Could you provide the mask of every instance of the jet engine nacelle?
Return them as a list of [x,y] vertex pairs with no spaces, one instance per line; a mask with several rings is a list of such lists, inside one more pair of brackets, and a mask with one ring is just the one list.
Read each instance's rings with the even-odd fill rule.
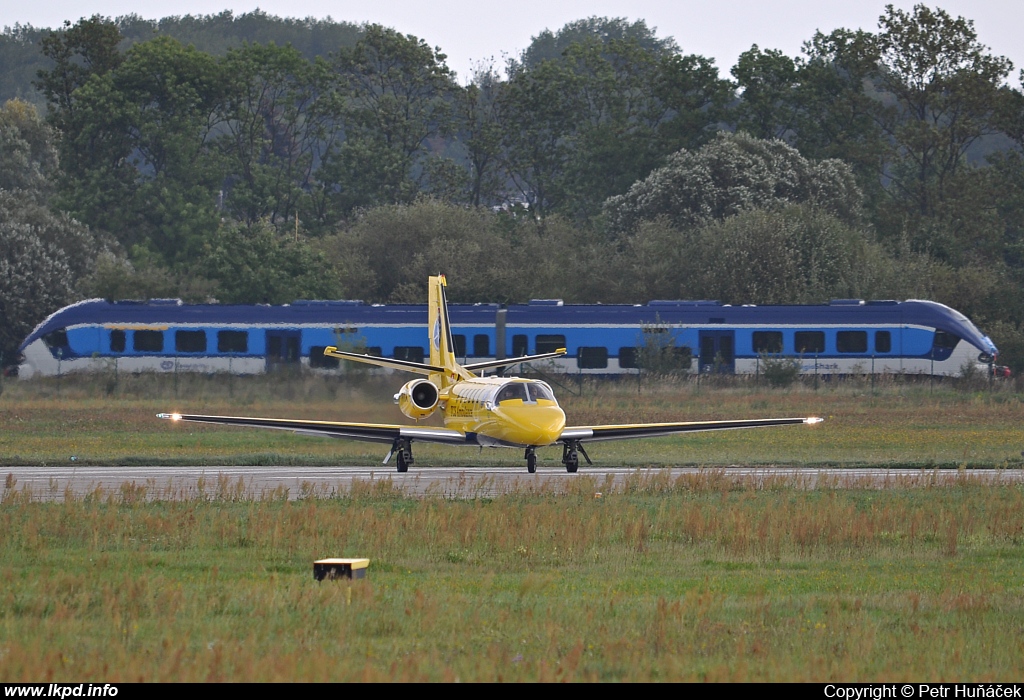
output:
[[416,379],[405,384],[395,396],[395,400],[404,415],[415,420],[420,420],[428,417],[437,409],[439,401],[439,389],[427,379]]

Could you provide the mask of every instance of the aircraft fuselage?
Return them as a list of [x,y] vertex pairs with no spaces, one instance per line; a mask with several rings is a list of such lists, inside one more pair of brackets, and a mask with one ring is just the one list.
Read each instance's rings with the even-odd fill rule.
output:
[[449,387],[444,403],[444,427],[476,436],[477,442],[484,445],[519,447],[541,447],[557,442],[565,426],[565,415],[547,384],[530,380],[489,377],[471,379],[458,382]]

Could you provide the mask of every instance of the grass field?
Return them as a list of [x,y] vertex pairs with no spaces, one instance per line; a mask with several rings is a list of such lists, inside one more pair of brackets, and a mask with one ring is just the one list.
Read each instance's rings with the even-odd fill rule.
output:
[[[409,499],[382,479],[329,499],[237,498],[226,488],[220,497],[149,503],[141,489],[126,488],[58,503],[33,503],[15,488],[4,488],[0,505],[0,677],[7,681],[270,680],[450,680],[1005,681],[1019,679],[1024,661],[1024,488],[959,485],[878,490],[804,488],[780,478],[755,489],[713,475],[680,478],[658,470],[638,472],[617,489],[582,473],[562,491],[531,489],[488,499]],[[847,384],[772,391],[750,386],[634,385],[584,385],[581,396],[558,392],[572,423],[821,414],[830,420],[820,426],[732,432],[674,440],[635,441],[596,446],[590,453],[603,464],[750,464],[1021,467],[1023,403],[1014,391],[944,386]],[[145,377],[113,387],[87,382],[5,384],[0,400],[0,457],[8,464],[120,463],[376,463],[381,451],[358,444],[224,428],[171,425],[152,416],[166,410],[399,422],[396,407],[380,399],[396,388],[381,380],[228,383],[180,379],[176,392],[167,378]],[[369,556],[369,578],[351,585],[312,579],[312,560],[327,556]],[[419,448],[416,469],[422,464],[522,464],[517,452]]]
[[[762,464],[918,467],[1021,467],[1024,447],[1024,395],[1004,388],[888,383],[877,387],[855,382],[778,391],[747,384],[715,388],[677,381],[658,383],[619,382],[583,384],[581,396],[576,386],[556,387],[571,424],[821,415],[827,419],[821,426],[740,431],[596,444],[588,451],[599,464],[632,466]],[[124,377],[115,387],[96,379],[65,378],[59,388],[56,382],[8,382],[0,400],[0,465],[93,464],[209,465],[371,465],[379,463],[387,447],[371,444],[296,436],[279,432],[178,424],[157,420],[154,414],[165,411],[399,423],[407,422],[390,399],[403,380],[370,378],[210,378],[181,376],[176,391],[172,376]],[[519,450],[483,450],[416,444],[417,466],[521,464]],[[560,449],[540,450],[540,459],[558,465]]]
[[[620,491],[593,498],[599,483],[582,475],[566,494],[512,494],[492,500],[412,500],[389,493],[386,481],[334,500],[145,502],[128,492],[61,503],[28,503],[9,492],[0,506],[0,676],[8,681],[267,680],[699,680],[758,681],[893,680],[1018,680],[1024,659],[1024,491],[1016,487],[961,487],[876,491],[723,488],[724,482],[673,481],[656,475],[636,477]],[[312,580],[312,560],[326,555],[371,557],[368,579],[353,584]]]

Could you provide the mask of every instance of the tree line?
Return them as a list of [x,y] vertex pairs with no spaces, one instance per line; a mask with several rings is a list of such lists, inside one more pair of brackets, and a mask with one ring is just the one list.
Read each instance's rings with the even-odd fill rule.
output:
[[[797,58],[753,46],[723,79],[711,59],[683,53],[672,39],[658,37],[641,22],[592,17],[537,36],[527,50],[504,66],[483,65],[461,86],[440,52],[421,39],[378,25],[284,25],[303,41],[210,42],[204,50],[151,26],[152,37],[138,38],[139,20],[90,18],[38,36],[37,49],[47,62],[34,79],[46,118],[24,101],[8,101],[0,111],[0,228],[6,268],[0,299],[6,353],[46,313],[74,298],[171,296],[227,302],[285,302],[304,297],[421,302],[428,273],[448,272],[455,301],[521,301],[538,295],[582,302],[644,302],[652,298],[717,298],[727,303],[812,303],[834,297],[933,298],[963,311],[991,334],[1008,362],[1024,367],[1024,95],[1010,84],[1012,65],[980,44],[971,21],[920,5],[909,12],[887,7],[875,32],[840,30],[811,37]],[[194,37],[234,20],[222,15],[191,23]],[[26,285],[47,275],[63,280],[35,294]],[[332,41],[312,48],[313,34]]]

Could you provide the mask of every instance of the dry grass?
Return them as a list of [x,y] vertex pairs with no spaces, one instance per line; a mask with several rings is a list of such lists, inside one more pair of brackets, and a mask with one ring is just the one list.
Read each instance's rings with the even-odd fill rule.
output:
[[[1003,680],[1017,677],[1023,659],[1024,597],[1021,593],[1024,491],[1016,487],[958,487],[883,491],[739,487],[722,479],[674,478],[638,474],[619,490],[582,475],[565,493],[521,492],[490,500],[407,499],[391,492],[386,483],[359,485],[342,498],[294,501],[210,499],[148,504],[131,490],[50,504],[30,503],[9,490],[0,506],[0,676],[8,680],[469,680],[699,680],[760,681]],[[353,586],[349,605],[345,583],[312,581],[311,561],[322,556],[369,556],[369,578]]]
[[[676,380],[661,383],[624,381],[585,384],[579,397],[562,388],[559,393],[571,424],[586,424],[755,417],[821,415],[827,422],[812,429],[794,428],[736,431],[592,445],[589,453],[602,464],[665,465],[786,464],[808,466],[1021,466],[1024,447],[1024,405],[1019,394],[1002,387],[990,392],[985,385],[967,390],[946,384],[887,384],[872,390],[867,382],[852,382],[776,391],[746,383],[716,388]],[[73,458],[81,464],[306,464],[376,464],[383,454],[379,446],[294,436],[277,432],[196,425],[173,425],[155,418],[156,413],[166,411],[406,423],[390,399],[403,378],[181,377],[175,394],[173,377],[145,375],[121,379],[114,392],[97,379],[64,378],[59,397],[55,381],[7,383],[0,400],[0,464],[66,464]],[[518,450],[460,450],[442,446],[416,445],[417,467],[429,465],[520,464]],[[541,451],[542,460],[559,461],[557,450]]]

